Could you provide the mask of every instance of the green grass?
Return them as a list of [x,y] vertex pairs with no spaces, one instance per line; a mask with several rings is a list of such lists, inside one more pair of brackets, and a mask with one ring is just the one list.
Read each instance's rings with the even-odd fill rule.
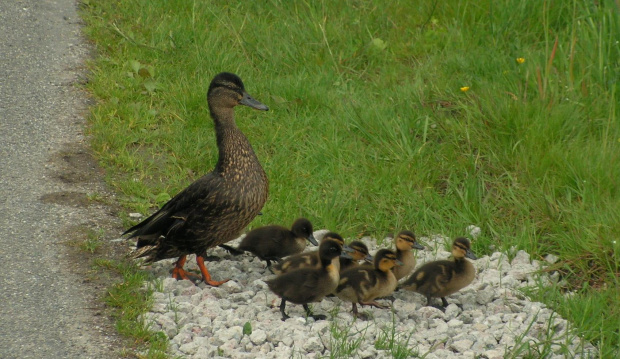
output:
[[392,312],[392,321],[391,326],[382,328],[381,332],[378,336],[374,346],[377,349],[387,351],[395,359],[418,358],[423,357],[418,353],[417,349],[413,349],[409,346],[412,333],[401,333],[396,330],[396,320],[393,310]]
[[[172,0],[82,1],[86,32],[96,48],[88,88],[98,101],[90,116],[92,145],[127,211],[150,212],[215,165],[217,154],[213,130],[204,97],[212,76],[223,70],[240,74],[249,92],[272,109],[267,113],[237,108],[237,121],[252,143],[270,179],[270,199],[252,227],[273,223],[290,224],[298,215],[310,218],[316,228],[331,228],[347,237],[378,236],[408,227],[420,234],[462,235],[467,225],[476,224],[484,231],[473,247],[479,255],[488,253],[490,244],[501,250],[515,245],[539,258],[551,252],[562,258],[558,266],[569,287],[548,289],[543,300],[576,325],[581,335],[598,345],[604,358],[620,350],[620,299],[620,142],[619,99],[620,91],[620,8],[614,0],[475,1],[283,1],[245,2]],[[577,295],[562,297],[564,290],[577,290]],[[602,313],[606,320],[594,320],[591,313]]]
[[93,254],[101,247],[103,243],[102,243],[104,235],[103,230],[96,231],[91,229],[89,229],[86,234],[86,237],[83,242],[80,243],[80,249],[89,253]]
[[154,332],[150,330],[148,324],[140,315],[150,310],[152,289],[144,290],[144,283],[148,280],[152,280],[145,271],[139,269],[134,262],[96,259],[93,264],[97,269],[115,272],[122,276],[122,281],[110,286],[104,300],[108,306],[113,309],[113,314],[116,320],[116,328],[119,333],[133,340],[132,346],[123,348],[122,357],[146,359],[162,359],[167,358],[168,338],[163,332]]

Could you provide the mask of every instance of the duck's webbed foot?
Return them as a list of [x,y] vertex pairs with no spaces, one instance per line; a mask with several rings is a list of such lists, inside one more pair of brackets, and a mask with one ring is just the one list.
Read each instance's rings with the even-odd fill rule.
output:
[[441,297],[443,307],[447,307],[449,304],[446,299],[445,297]]
[[307,304],[303,304],[303,306],[305,310],[308,317],[311,317],[315,319],[315,321],[328,319],[327,318],[327,316],[323,315],[319,315],[313,314]]
[[285,311],[286,300],[283,298],[282,298],[280,306],[280,311],[282,315],[282,321],[287,321],[285,320],[291,317],[289,316],[285,313]]
[[200,269],[203,276],[202,280],[207,284],[211,286],[219,286],[226,282],[230,280],[231,279],[227,279],[220,281],[218,281],[212,280],[211,276],[206,267],[204,263],[204,259],[202,255],[197,255],[196,257],[196,261]]
[[183,269],[184,265],[186,261],[187,257],[186,255],[180,257],[175,264],[175,266],[172,271],[172,277],[178,280],[189,280],[195,283],[201,278],[197,275],[187,271]]
[[365,313],[360,313],[358,310],[357,305],[356,303],[352,303],[352,311],[354,316],[359,319],[364,320],[368,320],[369,318],[369,316]]

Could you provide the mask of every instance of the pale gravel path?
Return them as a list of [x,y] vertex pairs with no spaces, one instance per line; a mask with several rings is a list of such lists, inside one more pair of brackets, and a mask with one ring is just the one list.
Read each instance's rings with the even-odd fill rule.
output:
[[[371,308],[361,309],[372,314],[374,319],[367,321],[353,320],[350,303],[344,303],[336,298],[328,298],[313,307],[315,313],[336,315],[332,320],[318,321],[304,319],[302,306],[287,304],[287,312],[292,318],[282,323],[278,307],[280,299],[268,290],[263,280],[271,276],[263,262],[249,255],[233,257],[218,248],[212,252],[223,259],[208,264],[210,272],[218,279],[232,278],[218,289],[202,285],[196,286],[188,281],[177,281],[169,277],[172,261],[161,261],[149,267],[158,278],[152,311],[145,316],[155,330],[162,330],[171,340],[171,354],[185,358],[317,358],[321,357],[366,358],[393,358],[393,354],[388,350],[377,348],[375,344],[394,330],[397,344],[429,359],[474,358],[500,359],[521,342],[541,349],[548,343],[553,343],[553,354],[548,358],[596,358],[596,350],[588,343],[571,334],[569,323],[541,303],[531,301],[518,290],[524,286],[533,285],[537,279],[535,272],[546,264],[530,260],[528,253],[518,251],[511,262],[505,254],[497,253],[473,261],[477,271],[476,279],[470,286],[447,298],[450,304],[444,313],[434,308],[424,306],[426,299],[419,294],[403,291],[395,293],[394,311]],[[441,236],[420,239],[430,246],[424,251],[417,251],[418,266],[427,261],[447,258],[450,254],[445,250],[451,241]],[[359,348],[347,355],[337,356],[337,348],[344,346],[329,333],[334,332],[348,334],[347,343],[360,341]],[[376,241],[365,237],[372,254],[377,250]],[[249,321],[253,330],[251,335],[242,335],[244,326]],[[197,270],[190,257],[187,267]],[[544,282],[554,281],[553,277],[541,277]],[[325,231],[319,231],[314,233],[318,240]]]
[[41,197],[62,192],[82,195],[93,188],[93,183],[64,183],[57,178],[58,152],[67,147],[84,147],[82,131],[87,97],[72,86],[79,75],[84,73],[83,63],[88,52],[80,33],[80,22],[74,0],[50,0],[32,1],[2,0],[0,4],[0,258],[2,265],[0,277],[0,358],[118,358],[114,332],[109,334],[106,320],[94,317],[99,314],[92,306],[99,293],[93,293],[92,287],[84,284],[85,277],[71,272],[73,261],[62,242],[67,238],[61,234],[73,225],[96,225],[96,210],[41,202]]

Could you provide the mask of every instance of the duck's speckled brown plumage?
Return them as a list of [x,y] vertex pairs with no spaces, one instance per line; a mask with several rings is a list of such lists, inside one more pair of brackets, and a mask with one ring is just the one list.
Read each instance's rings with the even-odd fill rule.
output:
[[269,267],[272,260],[278,260],[284,257],[302,252],[306,247],[307,242],[318,245],[313,235],[313,227],[310,221],[305,218],[298,218],[293,224],[291,229],[277,225],[270,225],[257,228],[247,233],[240,243],[237,248],[225,245],[221,245],[234,255],[241,254],[246,251],[250,252],[257,256],[261,259],[266,261]]
[[415,291],[427,297],[427,305],[431,306],[431,298],[436,297],[441,297],[443,307],[448,305],[445,297],[452,294],[469,285],[475,277],[475,269],[472,263],[466,260],[465,257],[476,259],[475,255],[471,252],[469,239],[459,237],[454,240],[452,250],[453,260],[442,260],[430,262],[425,264],[418,269],[406,280],[401,284],[401,288]]
[[261,110],[269,109],[248,95],[240,78],[231,73],[220,73],[211,82],[207,96],[210,113],[214,121],[219,157],[214,170],[200,178],[178,194],[153,215],[125,232],[138,239],[134,258],[145,257],[147,263],[169,258],[180,257],[173,276],[185,279],[186,275],[182,268],[186,255],[195,254],[207,283],[215,285],[220,283],[211,280],[202,262],[207,250],[236,238],[240,233],[258,214],[266,201],[268,194],[268,180],[248,140],[235,124],[234,115],[234,107],[241,104]]
[[381,249],[376,253],[374,261],[374,266],[364,265],[353,267],[340,273],[340,280],[335,295],[341,299],[352,303],[352,309],[355,316],[359,316],[356,304],[377,306],[381,308],[385,307],[374,301],[377,298],[390,296],[397,286],[397,280],[392,270],[396,266],[402,265],[394,252],[388,249]]

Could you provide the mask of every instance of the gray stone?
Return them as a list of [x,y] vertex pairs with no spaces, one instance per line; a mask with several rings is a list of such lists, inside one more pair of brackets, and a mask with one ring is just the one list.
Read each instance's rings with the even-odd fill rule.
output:
[[322,343],[318,337],[310,337],[304,342],[302,349],[308,353],[320,353],[324,348],[323,344]]
[[460,353],[462,353],[466,351],[471,349],[471,348],[474,343],[472,340],[464,339],[465,340],[460,340],[453,342],[449,347],[453,349]]
[[192,355],[196,353],[198,349],[198,345],[197,342],[189,342],[179,346],[179,350],[184,353],[188,355]]
[[254,330],[250,336],[250,339],[252,343],[256,345],[260,345],[266,341],[267,337],[266,331],[259,329],[255,330]]

